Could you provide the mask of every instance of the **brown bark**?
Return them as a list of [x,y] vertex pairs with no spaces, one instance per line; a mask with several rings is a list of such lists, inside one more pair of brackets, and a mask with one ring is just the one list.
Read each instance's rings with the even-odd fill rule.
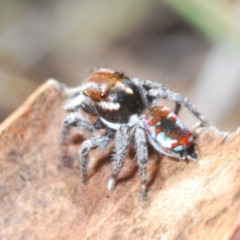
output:
[[111,193],[106,190],[106,185],[111,169],[108,152],[94,151],[91,155],[90,171],[91,175],[87,184],[83,185],[77,164],[77,152],[82,140],[73,130],[68,145],[64,147],[60,142],[60,131],[62,121],[67,114],[63,109],[66,94],[60,84],[52,79],[42,86],[29,98],[25,104],[0,125],[0,221],[0,239],[168,239],[182,240],[187,239],[205,239],[209,240],[230,239],[239,226],[240,222],[240,136],[238,132],[230,134],[223,134],[213,127],[204,130],[199,133],[196,141],[200,159],[196,162],[178,161],[161,156],[153,150],[149,160],[148,173],[148,195],[145,201],[139,200],[139,178],[136,166],[136,162],[131,160],[134,155],[130,153],[125,163],[123,171],[119,175],[116,187]]

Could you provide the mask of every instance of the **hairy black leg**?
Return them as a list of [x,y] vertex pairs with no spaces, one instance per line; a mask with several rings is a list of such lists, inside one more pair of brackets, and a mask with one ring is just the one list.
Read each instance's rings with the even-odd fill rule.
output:
[[143,82],[143,86],[148,90],[147,92],[148,96],[156,98],[162,98],[167,100],[172,101],[184,106],[190,110],[202,123],[204,126],[210,124],[206,118],[200,114],[192,103],[184,96],[183,95],[172,91],[161,84],[153,82],[149,80],[144,80]]
[[90,150],[97,148],[104,149],[107,147],[112,139],[112,138],[107,135],[104,136],[94,137],[87,140],[83,142],[79,151],[80,170],[83,175],[84,179],[86,177],[87,171],[87,167],[89,160],[89,156]]
[[93,116],[96,116],[97,115],[96,111],[92,108],[88,106],[88,105],[83,102],[84,103],[81,103],[80,107],[87,113]]
[[143,199],[147,198],[146,197],[146,187],[147,173],[147,169],[148,151],[146,137],[144,130],[141,128],[136,128],[133,134],[134,134],[134,140],[136,152],[136,156],[140,174],[141,186],[140,198]]
[[65,141],[68,136],[70,132],[71,127],[77,127],[77,128],[86,130],[90,132],[93,132],[97,130],[93,124],[87,121],[82,119],[82,117],[79,113],[75,112],[73,113],[72,113],[67,117],[65,119],[62,125],[62,129],[61,133],[62,137],[62,140]]
[[128,147],[129,145],[129,140],[128,127],[124,125],[125,126],[121,126],[117,131],[115,137],[115,146],[113,156],[113,168],[111,177],[108,182],[107,187],[108,190],[112,190],[114,188],[115,184],[115,180],[123,165]]
[[174,113],[177,115],[178,115],[181,108],[181,104],[177,103],[176,104],[174,109]]

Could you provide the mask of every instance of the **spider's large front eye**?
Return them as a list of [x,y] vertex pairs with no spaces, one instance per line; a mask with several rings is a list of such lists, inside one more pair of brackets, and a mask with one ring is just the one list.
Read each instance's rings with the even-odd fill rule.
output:
[[107,93],[105,92],[100,92],[100,97],[102,100],[106,100],[107,96]]

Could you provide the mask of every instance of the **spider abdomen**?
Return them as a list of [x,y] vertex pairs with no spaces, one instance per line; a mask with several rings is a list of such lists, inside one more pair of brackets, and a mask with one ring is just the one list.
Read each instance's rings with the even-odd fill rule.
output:
[[182,156],[188,154],[188,149],[192,148],[194,141],[193,137],[190,131],[185,127],[177,116],[177,115],[172,112],[169,108],[163,105],[159,105],[155,106],[149,106],[141,113],[139,117],[146,132],[150,141],[154,147],[157,146],[163,150],[169,152],[178,153]]

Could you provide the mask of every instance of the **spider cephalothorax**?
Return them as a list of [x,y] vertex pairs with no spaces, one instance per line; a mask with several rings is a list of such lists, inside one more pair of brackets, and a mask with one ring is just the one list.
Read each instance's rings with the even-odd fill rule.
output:
[[[141,197],[145,199],[146,189],[146,168],[148,157],[147,141],[161,154],[181,160],[197,160],[197,155],[194,149],[194,140],[190,131],[185,127],[177,116],[181,105],[187,107],[204,125],[208,124],[204,117],[199,113],[191,102],[181,94],[173,92],[162,85],[148,80],[141,80],[137,78],[130,79],[121,72],[119,72],[103,68],[92,72],[84,83],[80,86],[69,91],[70,98],[66,106],[66,110],[73,112],[64,120],[62,131],[63,138],[66,138],[72,125],[83,133],[87,132],[95,135],[82,143],[79,153],[80,169],[84,177],[87,173],[87,166],[89,159],[89,153],[91,149],[98,148],[106,148],[112,140],[115,140],[115,144],[113,156],[113,169],[107,187],[110,191],[115,187],[115,180],[124,163],[126,153],[129,146],[132,142],[135,148],[137,161],[140,173],[141,183]],[[174,111],[159,103],[160,98],[176,102],[176,106]],[[91,121],[79,112],[80,109],[87,114],[95,116],[95,120]],[[100,128],[106,130],[103,136],[99,133]]]
[[97,115],[101,116],[108,120],[121,123],[125,123],[129,120],[129,116],[133,114],[137,114],[141,112],[144,106],[144,104],[139,92],[139,89],[132,83],[130,79],[120,72],[115,72],[110,70],[104,69],[100,69],[92,73],[91,73],[86,83],[85,88],[83,88],[83,94],[92,100]]

